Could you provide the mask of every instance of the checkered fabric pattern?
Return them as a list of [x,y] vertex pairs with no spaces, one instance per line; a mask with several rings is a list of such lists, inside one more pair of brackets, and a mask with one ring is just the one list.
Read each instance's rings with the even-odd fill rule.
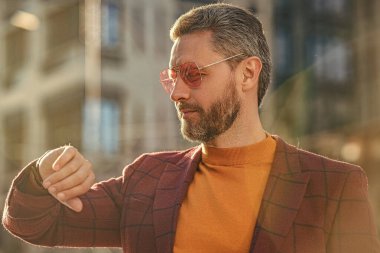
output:
[[368,201],[367,178],[360,167],[336,161],[298,149],[278,139],[276,153],[270,177],[267,185],[253,239],[251,252],[275,252],[320,253],[324,252],[335,253],[359,253],[380,252],[380,248],[371,207]]
[[[81,197],[85,206],[82,212],[76,213],[61,205],[49,195],[43,196],[34,196],[20,191],[20,185],[24,183],[36,162],[29,164],[14,180],[7,198],[3,216],[3,224],[14,235],[34,244],[49,246],[86,247],[122,247],[125,252],[149,253],[156,252],[163,253],[172,252],[173,248],[179,209],[201,158],[200,146],[181,152],[167,152],[147,154],[140,157],[133,163],[126,167],[121,177],[111,179],[94,185],[90,191]],[[380,252],[380,247],[367,194],[367,178],[360,167],[328,159],[296,148],[275,137],[277,141],[276,152],[252,241],[250,253],[365,253]]]

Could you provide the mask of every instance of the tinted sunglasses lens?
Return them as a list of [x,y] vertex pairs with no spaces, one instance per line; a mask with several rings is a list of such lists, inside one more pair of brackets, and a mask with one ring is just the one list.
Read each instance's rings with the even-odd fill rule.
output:
[[162,85],[166,92],[170,94],[171,93],[174,86],[174,83],[177,75],[176,71],[169,69],[164,69],[160,74],[160,81]]
[[201,75],[199,70],[196,64],[192,62],[188,62],[190,63],[185,63],[181,65],[180,66],[180,74],[183,81],[189,86],[193,88],[200,86],[201,82]]

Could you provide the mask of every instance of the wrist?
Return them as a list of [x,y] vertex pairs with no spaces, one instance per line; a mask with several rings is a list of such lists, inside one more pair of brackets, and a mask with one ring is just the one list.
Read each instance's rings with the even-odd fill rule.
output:
[[31,169],[31,177],[33,177],[33,179],[32,179],[39,187],[44,188],[42,182],[43,184],[43,179],[40,173],[39,169],[39,165],[38,160],[35,167],[34,165]]
[[25,174],[24,178],[19,185],[19,189],[21,192],[30,194],[38,196],[42,196],[48,194],[48,191],[44,188],[42,184],[43,180],[40,174],[38,169],[37,162],[34,162],[36,163],[30,165],[28,169],[27,174]]

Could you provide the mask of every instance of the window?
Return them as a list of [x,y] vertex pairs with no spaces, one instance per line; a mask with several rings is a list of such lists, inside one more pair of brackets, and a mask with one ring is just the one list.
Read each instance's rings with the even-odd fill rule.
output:
[[314,73],[317,80],[324,82],[339,84],[345,84],[350,77],[351,57],[351,50],[347,42],[343,39],[338,37],[318,36],[314,36],[310,41],[310,48],[308,54],[308,62],[313,63],[314,69]]
[[119,46],[121,38],[121,33],[120,35],[121,29],[120,25],[121,13],[120,6],[116,3],[106,1],[108,2],[103,3],[102,8],[102,46],[108,49],[111,49]]
[[96,152],[100,151],[106,154],[114,154],[119,151],[120,133],[120,108],[119,104],[116,100],[104,98],[100,101],[94,100],[87,100],[83,112],[84,123],[83,128],[84,137],[83,140],[83,145],[86,151],[92,152]]
[[290,5],[292,4],[291,1],[287,0],[274,0],[274,2],[273,3],[276,9],[279,10],[289,9]]
[[318,13],[322,13],[327,12],[330,14],[337,14],[346,12],[348,8],[346,0],[333,0],[335,1],[327,0],[313,0],[311,4],[313,10]]
[[293,58],[294,54],[292,39],[292,34],[290,30],[284,27],[279,27],[276,34],[275,45],[276,54],[274,55],[274,59],[275,63],[274,64],[276,71],[276,86],[280,85],[293,74],[293,66],[294,62]]
[[5,88],[9,88],[21,80],[23,74],[24,66],[26,62],[27,56],[26,57],[27,52],[26,48],[27,42],[27,31],[22,29],[16,28],[10,32],[6,35],[5,44],[5,78],[4,82]]
[[274,15],[274,33],[273,48],[274,46],[273,54],[274,76],[274,86],[277,87],[281,85],[286,81],[293,75],[295,74],[295,66],[298,66],[300,64],[295,60],[297,53],[295,46],[295,41],[299,41],[297,39],[298,33],[294,24],[294,20],[297,14],[293,8],[291,8],[291,1],[281,0],[276,0],[275,4]]
[[120,124],[120,110],[117,102],[109,99],[103,99],[101,109],[100,135],[101,139],[100,141],[102,146],[102,150],[107,153],[116,153],[119,149],[119,136],[120,128],[119,130]]

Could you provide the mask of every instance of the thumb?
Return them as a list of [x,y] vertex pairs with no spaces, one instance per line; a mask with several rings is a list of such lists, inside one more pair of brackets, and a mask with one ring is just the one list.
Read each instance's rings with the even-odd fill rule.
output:
[[60,202],[69,208],[76,212],[81,212],[83,208],[83,204],[81,200],[78,197],[71,199],[64,202]]

